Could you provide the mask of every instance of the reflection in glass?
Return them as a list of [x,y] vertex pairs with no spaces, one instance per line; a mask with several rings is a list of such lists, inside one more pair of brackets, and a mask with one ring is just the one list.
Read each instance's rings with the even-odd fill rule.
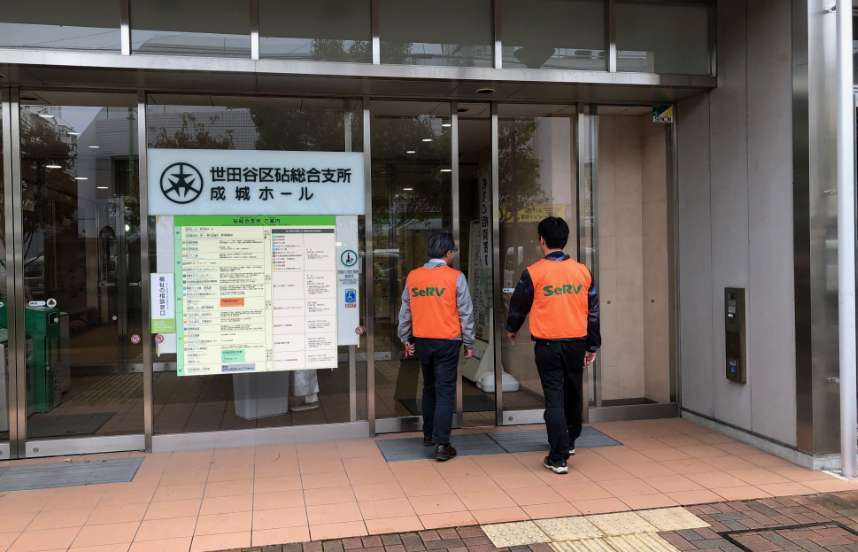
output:
[[[563,217],[569,225],[571,233],[566,251],[572,258],[577,256],[577,226],[575,200],[576,166],[573,154],[575,113],[574,109],[566,106],[521,106],[499,105],[499,161],[500,261],[505,315],[515,286],[523,270],[542,257],[538,245],[537,225],[542,218],[550,215]],[[504,410],[543,409],[542,390],[534,360],[528,323],[519,332],[516,342],[512,344],[504,335],[501,351],[503,369],[519,383],[516,391],[504,392]]]
[[655,2],[651,0],[617,0],[615,10],[618,71],[643,72],[665,74],[700,74],[707,75],[711,73],[710,36],[710,19],[713,15],[710,3],[705,1],[695,2]]
[[118,51],[120,47],[120,22],[119,3],[114,0],[88,0],[84,2],[68,2],[64,0],[41,0],[37,1],[4,1],[0,14],[0,47],[46,48],[92,50],[111,50]]
[[398,315],[404,283],[408,272],[426,262],[426,242],[432,232],[452,229],[451,168],[451,133],[449,105],[444,103],[374,102],[372,106],[372,167],[374,271],[376,374],[376,412],[378,418],[419,415],[421,411],[419,399],[422,387],[419,361],[402,359],[402,346],[396,335]]
[[318,0],[312,3],[300,2],[283,2],[276,0],[261,0],[259,5],[260,15],[260,57],[299,60],[346,61],[372,63],[371,41],[371,9],[369,0]]
[[131,0],[131,32],[132,50],[151,53],[206,55],[250,57],[250,29],[249,0]]
[[379,17],[382,63],[416,65],[461,66],[488,67],[492,65],[492,13],[490,0],[436,0],[432,2],[422,2],[418,0],[380,0]]
[[605,70],[607,65],[605,20],[605,1],[598,0],[503,0],[501,11],[503,35],[503,67],[510,67]]
[[143,433],[142,359],[141,336],[142,328],[136,103],[135,96],[113,96],[106,106],[104,94],[92,99],[85,94],[32,93],[37,99],[23,102],[21,109],[21,170],[22,176],[24,292],[26,335],[30,350],[27,361],[27,437],[33,438]]
[[[154,428],[157,434],[196,432],[343,422],[351,421],[350,400],[355,395],[358,419],[366,419],[366,361],[356,362],[355,389],[350,388],[349,349],[339,346],[339,368],[330,370],[178,377],[176,371],[175,333],[155,347]],[[157,94],[150,96],[147,108],[147,139],[149,147],[254,150],[330,151],[362,151],[362,107],[360,102],[338,99],[213,97]],[[150,227],[156,229],[152,244],[152,272],[174,272],[173,216],[150,217]],[[364,217],[359,217],[359,244],[364,242]],[[367,346],[363,336],[360,348]]]
[[[8,400],[10,391],[9,386],[9,362],[8,319],[8,295],[6,291],[5,204],[5,176],[4,165],[5,161],[3,153],[3,136],[0,132],[0,387],[0,437],[0,441],[8,441],[9,436]],[[0,111],[0,129],[4,123],[2,111]]]

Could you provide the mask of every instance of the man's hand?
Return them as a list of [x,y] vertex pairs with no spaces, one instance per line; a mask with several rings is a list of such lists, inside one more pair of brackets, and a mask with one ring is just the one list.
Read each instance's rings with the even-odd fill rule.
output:
[[595,360],[597,353],[595,352],[586,352],[585,355],[584,359],[584,363],[586,367],[592,366]]
[[414,356],[416,349],[414,344],[407,342],[403,344],[404,348],[404,355],[407,360],[407,358],[411,358]]
[[465,359],[470,359],[475,357],[475,349],[472,347],[465,347],[465,351],[464,356]]
[[511,342],[515,343],[516,335],[518,335],[514,332],[509,332],[508,330],[507,335],[507,336]]

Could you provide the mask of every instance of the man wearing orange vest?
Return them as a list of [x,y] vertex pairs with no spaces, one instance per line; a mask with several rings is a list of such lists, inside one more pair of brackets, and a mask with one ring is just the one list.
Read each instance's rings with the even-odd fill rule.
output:
[[567,458],[575,454],[575,442],[581,434],[583,401],[583,368],[592,363],[601,344],[598,296],[589,271],[584,265],[570,258],[563,250],[568,241],[569,227],[561,217],[547,217],[538,224],[539,245],[544,257],[527,268],[522,274],[511,299],[506,329],[512,342],[529,313],[531,335],[534,342],[535,360],[542,385],[545,403],[544,417],[547,428],[550,451],[544,460],[544,467],[558,474],[568,474]]
[[422,409],[425,447],[435,445],[435,458],[439,461],[446,461],[456,456],[456,449],[449,443],[456,390],[457,371],[460,347],[464,344],[466,358],[473,358],[474,330],[473,306],[465,276],[451,266],[456,254],[455,243],[450,233],[436,233],[428,239],[428,263],[410,272],[406,281],[399,317],[398,335],[404,346],[407,358],[416,354],[420,361],[423,377]]

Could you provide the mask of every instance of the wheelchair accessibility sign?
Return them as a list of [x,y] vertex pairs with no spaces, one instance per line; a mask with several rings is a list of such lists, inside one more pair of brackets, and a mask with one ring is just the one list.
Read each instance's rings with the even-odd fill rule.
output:
[[344,292],[344,304],[345,308],[349,309],[353,309],[357,307],[357,291],[354,289],[345,289]]

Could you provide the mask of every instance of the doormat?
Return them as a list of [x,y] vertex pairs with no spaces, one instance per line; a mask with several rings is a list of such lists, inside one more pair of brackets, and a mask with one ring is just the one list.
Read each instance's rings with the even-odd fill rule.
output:
[[[451,441],[460,456],[531,452],[548,450],[546,433],[544,429],[522,431],[452,435]],[[434,458],[434,448],[423,446],[422,436],[413,438],[377,439],[376,444],[387,462],[426,459]],[[579,439],[576,443],[576,448],[596,448],[612,446],[622,446],[620,442],[589,426],[585,426]]]
[[[434,447],[424,446],[422,437],[415,438],[381,439],[375,441],[387,462],[426,459],[434,458]],[[485,433],[475,434],[451,435],[451,442],[457,450],[458,455],[463,456],[495,454],[502,454],[506,452]]]
[[28,438],[33,439],[55,437],[94,435],[114,416],[114,412],[100,412],[102,413],[79,414],[55,414],[47,413],[35,414],[28,418]]
[[[549,450],[546,431],[542,430],[532,430],[509,432],[500,431],[496,433],[487,434],[507,452],[514,453],[544,451]],[[622,445],[621,443],[596,429],[590,426],[585,426],[580,437],[575,443],[576,448],[596,448]]]
[[[494,397],[481,394],[476,394],[472,395],[463,395],[463,412],[474,412],[495,411]],[[422,399],[401,399],[399,402],[413,415],[422,415]]]
[[143,462],[143,458],[128,458],[97,461],[69,462],[6,467],[0,469],[0,491],[15,491],[126,482],[132,481],[137,471]]

